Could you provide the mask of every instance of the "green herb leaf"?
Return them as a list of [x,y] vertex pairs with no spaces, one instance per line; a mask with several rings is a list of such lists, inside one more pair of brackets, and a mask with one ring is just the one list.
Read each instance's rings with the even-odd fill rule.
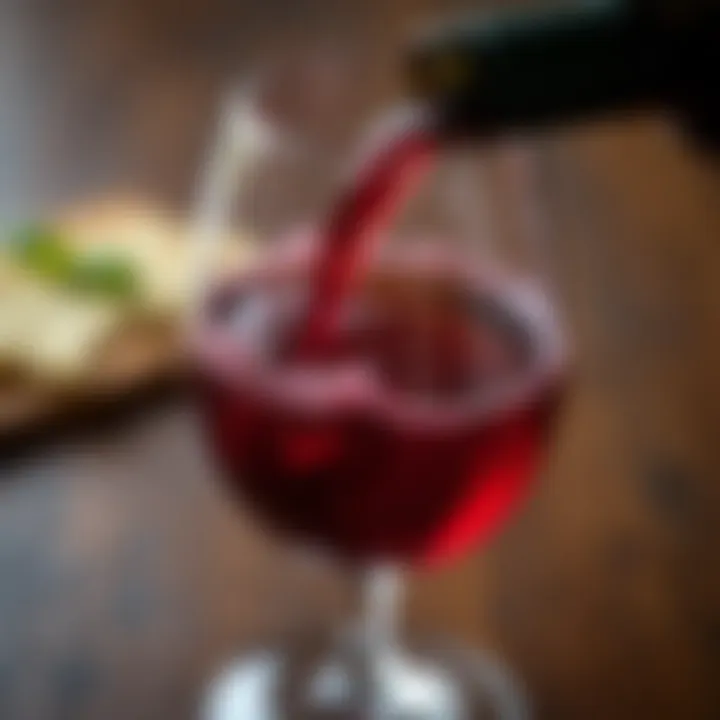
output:
[[73,262],[73,255],[64,239],[57,231],[50,227],[41,225],[35,225],[26,227],[14,233],[11,239],[11,250],[20,263],[28,269],[50,280],[59,281],[66,277]]
[[82,253],[73,250],[65,237],[50,225],[31,225],[20,229],[11,236],[10,251],[20,264],[31,272],[54,284],[85,294],[117,299],[130,299],[136,295],[139,284],[135,269],[130,261],[115,253],[98,249]]
[[75,290],[91,294],[120,299],[128,299],[136,295],[138,288],[138,280],[132,264],[124,258],[112,255],[101,255],[93,253],[77,257],[74,262],[67,279],[68,286]]

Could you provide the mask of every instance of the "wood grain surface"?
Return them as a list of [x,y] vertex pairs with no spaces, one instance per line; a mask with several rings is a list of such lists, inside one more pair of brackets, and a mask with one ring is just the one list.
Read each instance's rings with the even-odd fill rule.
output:
[[[407,619],[412,628],[444,631],[499,651],[526,680],[540,718],[564,720],[712,719],[720,717],[720,575],[714,554],[720,547],[720,212],[712,170],[695,162],[666,123],[638,120],[547,138],[542,149],[541,173],[550,217],[545,250],[577,351],[577,372],[548,468],[531,502],[490,548],[440,572],[413,577]],[[336,572],[299,567],[254,525],[251,516],[225,503],[205,455],[189,402],[179,401],[144,415],[2,463],[0,494],[0,717],[4,720],[145,720],[193,718],[204,682],[229,656],[293,625],[333,621],[347,609],[346,586]],[[440,0],[197,2],[121,0],[5,0],[0,11],[0,208],[9,217],[115,187],[142,191],[185,205],[221,89],[256,50],[312,27],[340,38],[347,27],[378,69],[368,108],[393,93],[389,66],[400,36],[420,18],[454,5]]]

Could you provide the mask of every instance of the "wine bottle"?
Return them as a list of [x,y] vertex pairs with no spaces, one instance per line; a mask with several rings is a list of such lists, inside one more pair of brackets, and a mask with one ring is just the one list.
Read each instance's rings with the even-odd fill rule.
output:
[[411,95],[433,107],[439,135],[449,138],[477,137],[513,130],[531,129],[658,107],[674,111],[693,134],[720,149],[720,85],[716,74],[720,71],[720,2],[716,0],[590,0],[540,9],[513,9],[473,16],[435,30],[412,46],[408,68]]

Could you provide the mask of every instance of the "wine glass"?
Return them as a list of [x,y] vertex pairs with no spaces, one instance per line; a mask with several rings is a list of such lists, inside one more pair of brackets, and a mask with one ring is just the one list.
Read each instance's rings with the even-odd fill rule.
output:
[[[209,441],[232,496],[250,506],[267,527],[293,542],[321,551],[348,567],[364,572],[364,618],[357,625],[301,648],[275,648],[236,660],[211,685],[202,711],[205,720],[255,720],[295,718],[444,719],[483,717],[517,720],[531,716],[523,684],[497,658],[450,643],[405,643],[399,636],[399,608],[403,567],[429,568],[447,562],[490,540],[524,503],[542,459],[565,363],[562,338],[552,305],[539,280],[529,240],[537,232],[530,157],[521,147],[440,149],[433,138],[431,116],[413,107],[391,112],[360,145],[362,163],[353,163],[338,203],[337,169],[315,141],[272,105],[265,80],[244,85],[227,99],[202,183],[196,218],[196,280],[189,335],[198,371],[201,410]],[[238,207],[237,231],[245,244],[245,266],[239,270],[218,259]],[[290,210],[280,200],[293,173],[319,192]],[[355,233],[362,240],[335,253],[335,270],[322,249]],[[397,213],[401,189],[409,202],[402,213]]]

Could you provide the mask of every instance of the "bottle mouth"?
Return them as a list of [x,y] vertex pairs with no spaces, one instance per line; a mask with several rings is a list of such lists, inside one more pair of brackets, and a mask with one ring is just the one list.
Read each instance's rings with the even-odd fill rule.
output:
[[210,299],[206,313],[193,334],[193,349],[201,367],[224,385],[229,393],[239,392],[308,418],[353,414],[402,429],[427,430],[457,429],[519,411],[539,400],[561,377],[566,364],[564,341],[551,304],[534,279],[509,275],[495,267],[468,267],[467,257],[436,244],[420,253],[415,245],[410,253],[404,248],[386,250],[374,271],[416,275],[446,273],[472,287],[500,308],[509,339],[511,331],[519,334],[526,349],[522,365],[493,382],[446,396],[399,388],[388,382],[374,362],[366,357],[348,357],[337,363],[296,363],[277,359],[267,350],[272,344],[258,335],[267,324],[261,315],[256,316],[257,329],[252,330],[256,342],[240,342],[229,327],[222,306],[253,294],[253,290],[264,283],[305,280],[312,266],[309,252],[301,261],[297,249],[254,269],[251,274],[228,281],[218,288]]

